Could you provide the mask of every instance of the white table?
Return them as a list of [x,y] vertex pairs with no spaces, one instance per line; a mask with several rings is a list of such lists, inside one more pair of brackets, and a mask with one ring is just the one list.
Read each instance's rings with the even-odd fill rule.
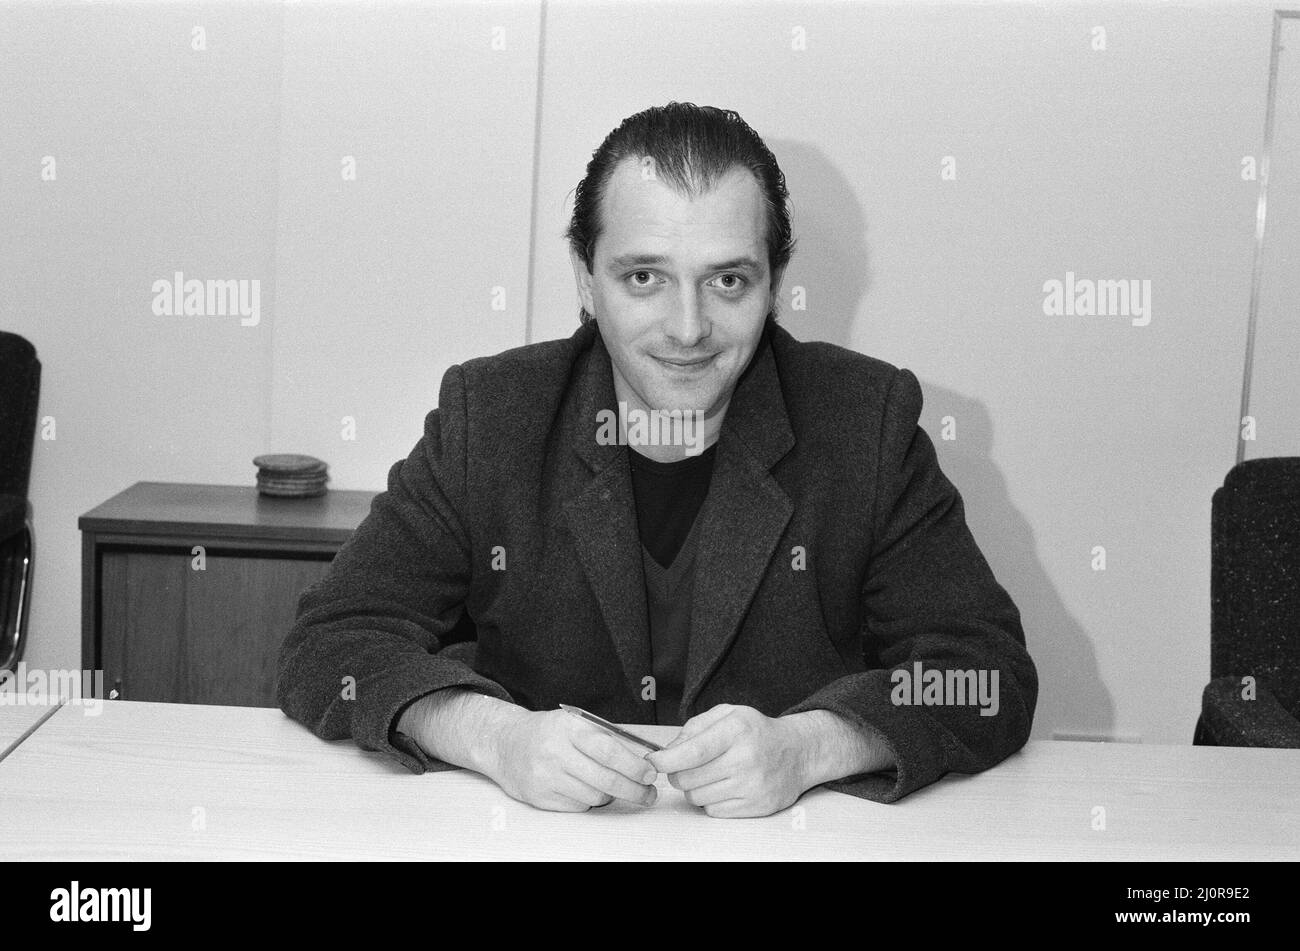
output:
[[[867,859],[1220,859],[1300,859],[1300,751],[1036,742],[985,774],[948,777],[890,806],[818,789],[790,809],[765,819],[710,819],[660,778],[660,800],[648,810],[618,803],[582,814],[548,813],[514,802],[483,777],[463,770],[416,775],[347,741],[323,742],[278,710],[106,701],[98,718],[71,704],[59,710],[0,764],[0,859]],[[665,742],[676,728],[637,726],[642,735]],[[1094,830],[1097,806],[1105,810],[1105,830]]]

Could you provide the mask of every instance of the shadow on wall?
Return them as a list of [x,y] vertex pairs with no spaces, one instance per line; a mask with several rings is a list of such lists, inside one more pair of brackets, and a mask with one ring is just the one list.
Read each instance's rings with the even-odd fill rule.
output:
[[[924,406],[921,422],[935,444],[941,467],[962,495],[968,525],[999,580],[1019,607],[1030,652],[1039,670],[1040,688],[1032,735],[1049,739],[1054,729],[1107,736],[1114,730],[1114,702],[1100,677],[1094,647],[1081,625],[1071,615],[1038,558],[1033,530],[1009,498],[1005,479],[991,458],[992,422],[983,403],[923,379]],[[798,141],[773,139],[768,141],[786,176],[797,248],[783,283],[780,323],[799,340],[820,340],[851,348],[854,326],[873,283],[869,257],[866,215],[854,186],[820,148]],[[797,285],[812,289],[817,305],[801,311],[791,309],[791,292]],[[941,418],[950,415],[958,421],[958,439],[940,440]]]
[[[921,423],[934,442],[942,470],[958,489],[964,504],[966,521],[999,582],[1019,607],[1030,653],[1038,669],[1040,684],[1033,733],[1034,738],[1049,739],[1053,730],[1100,735],[1111,735],[1114,725],[1114,703],[1099,673],[1094,646],[1081,625],[1070,614],[1038,557],[1032,527],[1011,502],[1002,473],[992,460],[993,424],[983,403],[940,385],[921,380],[924,399]],[[940,438],[944,416],[954,417],[957,438],[945,441]]]
[[[849,347],[858,308],[871,286],[870,262],[868,257],[866,216],[852,184],[821,150],[802,141],[771,139],[767,141],[786,176],[793,229],[797,245],[781,287],[780,324],[798,340],[818,340]],[[797,285],[808,289],[816,303],[801,311],[791,308],[791,292]]]

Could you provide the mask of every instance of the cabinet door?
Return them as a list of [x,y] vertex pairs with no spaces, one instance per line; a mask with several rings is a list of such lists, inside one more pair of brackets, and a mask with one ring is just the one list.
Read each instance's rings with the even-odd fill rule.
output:
[[190,551],[111,549],[102,552],[102,655],[106,690],[117,686],[122,699],[246,706],[274,707],[278,649],[293,624],[299,595],[326,572],[330,556],[261,556],[244,552],[224,554],[209,547],[204,570],[194,570]]

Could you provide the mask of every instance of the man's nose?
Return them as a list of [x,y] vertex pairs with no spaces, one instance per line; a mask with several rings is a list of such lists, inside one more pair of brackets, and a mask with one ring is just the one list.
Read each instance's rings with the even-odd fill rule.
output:
[[693,347],[709,335],[711,328],[707,317],[701,304],[698,292],[694,288],[684,290],[678,306],[670,316],[666,318],[664,330],[666,336],[683,349],[688,349]]

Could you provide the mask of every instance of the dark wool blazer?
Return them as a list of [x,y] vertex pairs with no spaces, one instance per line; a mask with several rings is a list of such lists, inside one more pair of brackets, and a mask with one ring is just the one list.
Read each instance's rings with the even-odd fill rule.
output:
[[[822,708],[877,731],[894,753],[898,769],[831,782],[829,788],[889,803],[951,771],[970,773],[990,767],[1021,747],[1030,733],[1038,682],[1015,605],[994,577],[965,524],[962,499],[938,466],[933,444],[918,422],[923,396],[913,373],[831,344],[799,341],[770,320],[754,357],[737,384],[721,429],[709,493],[701,509],[692,622],[681,711],[683,719],[722,703],[751,705],[771,717]],[[450,368],[414,451],[391,468],[387,486],[321,581],[305,591],[279,660],[278,701],[283,710],[326,740],[352,737],[361,748],[386,753],[416,772],[447,767],[393,729],[411,701],[443,687],[470,688],[539,711],[573,703],[617,723],[654,723],[654,704],[642,687],[652,670],[640,543],[626,447],[597,444],[598,410],[617,408],[609,355],[594,321],[567,338],[526,346]],[[999,671],[998,713],[981,717],[977,705],[896,705],[891,670],[934,669]]]

